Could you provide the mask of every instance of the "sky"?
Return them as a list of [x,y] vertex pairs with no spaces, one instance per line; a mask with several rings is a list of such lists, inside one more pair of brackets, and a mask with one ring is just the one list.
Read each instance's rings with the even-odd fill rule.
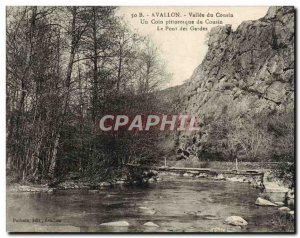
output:
[[[219,25],[231,24],[234,31],[240,23],[246,20],[256,20],[262,17],[267,13],[268,7],[199,7],[120,7],[117,12],[117,15],[123,16],[129,27],[133,30],[137,31],[140,35],[145,36],[149,35],[154,43],[158,45],[162,54],[162,57],[165,62],[168,71],[174,75],[167,86],[173,86],[182,84],[185,80],[189,79],[195,69],[201,62],[207,51],[207,47],[206,43],[207,38],[207,34],[212,27]],[[200,20],[205,22],[206,19],[217,21],[218,20],[222,21],[222,24],[202,24],[202,26],[207,28],[207,31],[180,31],[178,30],[182,25],[176,25],[178,26],[177,31],[157,31],[158,26],[164,28],[166,25],[156,24],[151,24],[152,18],[156,21],[161,20],[165,21],[170,20],[191,20],[195,21]],[[157,17],[156,13],[162,14],[166,13],[180,12],[180,17]],[[203,17],[190,17],[189,12],[205,14]],[[233,15],[233,17],[215,17],[216,13],[222,14]],[[149,24],[141,24],[141,19],[147,20]],[[214,17],[207,18],[208,13],[212,13]],[[138,17],[141,12],[144,17]],[[201,27],[201,25],[197,25],[197,27]]]

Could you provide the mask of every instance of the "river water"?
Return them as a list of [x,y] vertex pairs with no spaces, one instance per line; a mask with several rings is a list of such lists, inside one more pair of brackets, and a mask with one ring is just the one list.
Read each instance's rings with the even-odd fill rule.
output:
[[[56,192],[52,194],[42,193],[7,193],[7,231],[44,232],[54,231],[59,232],[143,232],[198,232],[221,231],[264,232],[277,231],[271,222],[273,215],[277,212],[277,208],[256,206],[255,202],[260,191],[245,183],[222,181],[216,181],[209,179],[186,178],[177,176],[166,177],[163,180],[145,187],[125,187],[119,186],[112,188],[97,191],[93,193],[86,190],[65,190]],[[226,217],[236,215],[243,217],[248,222],[247,226],[241,228],[223,224]],[[106,227],[99,224],[113,221],[126,221],[131,225],[127,227]],[[160,227],[147,227],[142,224],[152,221]]]

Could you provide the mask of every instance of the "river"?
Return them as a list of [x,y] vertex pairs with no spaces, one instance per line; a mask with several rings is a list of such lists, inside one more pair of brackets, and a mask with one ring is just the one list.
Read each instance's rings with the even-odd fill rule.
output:
[[[199,179],[174,176],[165,176],[161,182],[151,184],[147,187],[125,187],[119,186],[92,192],[87,190],[60,190],[52,194],[44,193],[19,193],[7,192],[7,231],[44,232],[54,231],[59,232],[67,231],[72,232],[192,232],[227,231],[258,232],[268,232],[277,231],[270,221],[278,209],[273,207],[261,207],[254,205],[260,191],[245,183],[222,181],[216,181],[209,179]],[[233,215],[241,216],[248,222],[247,226],[241,228],[223,224],[226,218]],[[99,224],[113,221],[126,221],[131,225],[127,227],[106,227]],[[160,227],[147,227],[142,224],[151,221]]]

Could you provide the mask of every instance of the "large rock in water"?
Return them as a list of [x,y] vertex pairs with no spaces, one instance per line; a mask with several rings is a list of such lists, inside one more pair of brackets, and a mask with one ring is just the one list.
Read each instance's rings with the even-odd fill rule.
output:
[[116,222],[112,222],[104,223],[100,224],[100,226],[108,226],[123,227],[127,227],[131,225],[126,221],[114,221]]
[[267,200],[259,197],[259,199],[258,197],[255,203],[256,205],[263,206],[276,206],[274,207],[278,206],[278,205]]
[[143,224],[144,226],[151,227],[158,227],[160,226],[152,222],[147,222]]
[[248,225],[248,222],[241,217],[239,216],[231,216],[227,218],[226,217],[225,223],[230,225],[239,226],[244,226]]
[[281,212],[289,212],[290,210],[290,208],[286,207],[280,207],[278,210]]

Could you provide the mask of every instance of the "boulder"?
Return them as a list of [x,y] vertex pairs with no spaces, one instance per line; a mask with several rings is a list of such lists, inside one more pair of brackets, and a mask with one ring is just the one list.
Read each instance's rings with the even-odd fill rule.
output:
[[267,200],[259,197],[259,199],[258,197],[255,203],[256,205],[263,206],[274,206],[274,207],[278,206],[278,205]]
[[290,217],[294,218],[294,211],[290,211],[287,213],[291,216]]
[[225,221],[225,224],[227,224],[235,226],[244,226],[248,225],[248,222],[241,217],[239,216],[229,216],[231,217],[227,217]]
[[109,222],[100,224],[100,226],[114,226],[123,227],[127,227],[131,225],[126,221],[116,221],[114,222]]
[[151,227],[158,227],[160,226],[152,222],[147,222],[143,224],[144,226]]
[[290,210],[290,208],[286,207],[282,207],[278,208],[279,211],[284,212],[289,212]]

